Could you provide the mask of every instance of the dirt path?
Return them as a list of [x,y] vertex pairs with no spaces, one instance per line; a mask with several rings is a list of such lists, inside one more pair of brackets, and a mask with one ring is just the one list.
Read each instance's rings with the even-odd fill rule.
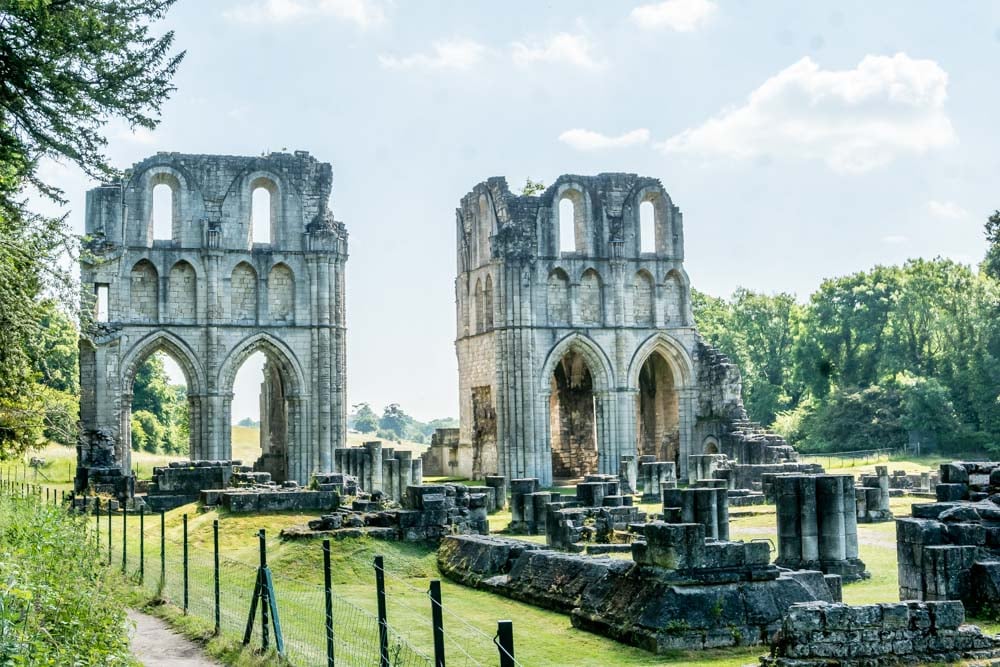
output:
[[132,654],[146,667],[217,667],[217,663],[206,657],[200,646],[174,631],[165,621],[129,608],[128,618],[135,623],[135,628],[130,637]]

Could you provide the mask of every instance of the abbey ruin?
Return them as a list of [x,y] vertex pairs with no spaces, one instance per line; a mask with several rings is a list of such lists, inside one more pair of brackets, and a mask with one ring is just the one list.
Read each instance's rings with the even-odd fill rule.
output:
[[536,477],[546,487],[556,478],[579,478],[591,473],[618,474],[623,455],[674,463],[679,479],[688,479],[689,455],[723,453],[750,465],[793,459],[791,448],[749,422],[742,402],[739,369],[701,339],[694,325],[684,261],[683,215],[658,180],[620,172],[593,176],[562,175],[539,196],[515,196],[503,178],[492,178],[473,187],[457,208],[458,270],[456,285],[461,441],[472,445],[474,477],[494,472],[511,477]]
[[[347,254],[347,231],[328,208],[333,169],[304,152],[248,157],[159,153],[134,165],[121,182],[106,184],[87,192],[85,251],[80,264],[86,312],[96,313],[80,342],[81,428],[77,490],[92,484],[110,484],[121,495],[130,483],[130,419],[133,383],[137,370],[154,352],[165,351],[179,364],[187,380],[191,459],[231,460],[231,404],[235,374],[246,359],[257,350],[266,356],[261,397],[261,455],[254,468],[269,472],[274,480],[306,483],[311,472],[332,470],[334,449],[343,445],[346,432],[344,270]],[[153,212],[154,188],[166,188],[172,228],[167,238],[154,238]],[[254,205],[265,207],[270,222],[267,242],[254,242]]]

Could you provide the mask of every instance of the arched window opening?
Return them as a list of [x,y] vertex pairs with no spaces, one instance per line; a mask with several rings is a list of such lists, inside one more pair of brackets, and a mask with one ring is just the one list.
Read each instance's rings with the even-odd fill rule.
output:
[[110,292],[108,284],[99,283],[95,285],[95,320],[100,323],[105,323],[109,321],[110,314],[109,293]]
[[251,199],[251,211],[252,243],[268,244],[272,242],[271,229],[272,221],[271,217],[272,211],[271,192],[267,187],[257,186],[252,190]]
[[167,317],[171,321],[188,323],[195,322],[197,310],[197,282],[195,270],[190,264],[184,261],[179,261],[171,268],[168,279]]
[[484,324],[486,330],[490,330],[494,327],[493,298],[493,287],[491,277],[487,275],[484,292]]
[[230,285],[231,307],[231,316],[234,321],[253,323],[257,318],[257,275],[253,268],[245,262],[241,262],[232,271]]
[[279,364],[272,361],[271,355],[259,350],[249,355],[239,368],[234,377],[232,389],[232,400],[230,412],[232,452],[235,459],[254,462],[254,470],[271,473],[272,481],[283,482],[289,478],[288,463],[288,432],[289,416],[286,381]]
[[548,279],[547,300],[549,324],[562,325],[568,325],[570,319],[569,286],[568,276],[559,268],[550,273]]
[[655,212],[652,201],[643,201],[640,205],[640,253],[656,253]]
[[291,270],[285,264],[277,264],[270,271],[268,282],[268,308],[271,321],[292,323],[294,319],[295,297],[295,281]]
[[581,323],[585,325],[597,326],[603,324],[603,310],[601,282],[599,275],[594,269],[588,269],[582,276],[579,287],[579,308]]
[[654,318],[653,306],[654,304],[654,294],[652,277],[646,271],[640,271],[634,276],[633,291],[633,314],[635,324],[648,326],[653,324]]
[[479,217],[477,226],[478,234],[477,245],[478,260],[477,264],[482,264],[487,263],[491,260],[490,237],[493,231],[493,221],[491,209],[487,198],[485,194],[481,194],[479,198]]
[[484,297],[483,288],[481,280],[477,279],[475,290],[475,333],[478,334],[483,332],[484,328]]
[[673,374],[667,360],[660,353],[652,353],[640,369],[639,377],[637,442],[639,455],[654,455],[657,461],[673,461],[679,467],[680,437],[679,396]]
[[597,411],[592,374],[583,357],[571,349],[556,366],[550,381],[549,410],[553,478],[579,478],[596,471],[598,466],[597,431]]
[[682,281],[680,276],[676,271],[672,270],[667,274],[664,286],[665,316],[665,321],[668,326],[684,326],[685,324],[687,306],[685,302],[685,295]]
[[159,278],[155,267],[147,260],[141,260],[133,266],[130,276],[130,307],[132,318],[137,321],[144,322],[157,322],[158,315]]
[[575,205],[571,198],[565,197],[559,201],[559,246],[560,252],[576,252],[577,248],[575,217]]
[[154,240],[169,240],[173,238],[174,207],[174,190],[169,184],[161,182],[153,186],[152,199],[152,223]]
[[165,455],[177,458],[191,458],[191,415],[192,405],[188,395],[188,381],[181,367],[174,358],[162,351],[152,353],[138,368],[133,381],[129,420],[131,450]]

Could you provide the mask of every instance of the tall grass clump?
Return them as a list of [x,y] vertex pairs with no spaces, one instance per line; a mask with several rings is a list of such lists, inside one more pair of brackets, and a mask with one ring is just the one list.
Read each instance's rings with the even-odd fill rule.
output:
[[64,509],[47,505],[35,499],[0,496],[0,665],[136,665],[130,654],[125,603],[125,587],[104,564],[89,538],[85,518],[69,514]]

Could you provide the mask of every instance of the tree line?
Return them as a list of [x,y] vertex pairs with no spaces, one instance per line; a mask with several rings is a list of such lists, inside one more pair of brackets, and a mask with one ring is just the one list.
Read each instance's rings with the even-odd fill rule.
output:
[[824,281],[804,304],[788,293],[769,295],[740,288],[728,300],[695,292],[691,293],[696,323],[703,336],[737,363],[742,371],[744,402],[752,419],[774,429],[803,451],[823,452],[920,445],[922,452],[935,448],[943,453],[1000,453],[1000,215],[997,211],[985,224],[990,251],[978,269],[946,259],[911,259],[901,266],[884,266]]

